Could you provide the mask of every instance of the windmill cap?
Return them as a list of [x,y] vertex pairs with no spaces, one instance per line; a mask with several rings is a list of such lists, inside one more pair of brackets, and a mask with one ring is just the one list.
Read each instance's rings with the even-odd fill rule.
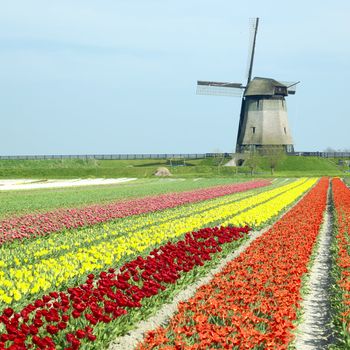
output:
[[255,77],[248,85],[246,90],[244,96],[268,96],[281,95],[286,96],[288,95],[287,86],[273,79],[269,78]]

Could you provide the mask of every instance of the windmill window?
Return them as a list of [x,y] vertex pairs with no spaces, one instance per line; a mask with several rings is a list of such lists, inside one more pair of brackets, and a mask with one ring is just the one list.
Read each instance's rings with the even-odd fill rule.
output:
[[257,127],[252,127],[252,133],[255,134],[256,128]]
[[284,133],[287,134],[287,131],[285,126],[284,129]]

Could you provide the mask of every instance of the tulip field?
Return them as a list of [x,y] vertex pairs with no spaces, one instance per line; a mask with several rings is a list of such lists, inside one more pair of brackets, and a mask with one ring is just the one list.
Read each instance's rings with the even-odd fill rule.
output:
[[337,348],[350,348],[350,190],[340,178],[310,178],[282,179],[275,180],[254,180],[136,198],[67,209],[63,208],[11,216],[0,219],[0,350],[7,349],[108,349],[115,340],[136,328],[140,322],[155,314],[177,295],[207,274],[225,258],[247,243],[247,248],[230,261],[207,283],[198,288],[192,296],[176,305],[177,310],[166,323],[145,332],[143,340],[135,343],[135,349],[289,349],[297,335],[296,329],[302,320],[302,302],[305,291],[306,277],[317,252],[318,237],[324,221],[325,213],[330,211],[332,219],[332,263],[333,293],[330,297]]

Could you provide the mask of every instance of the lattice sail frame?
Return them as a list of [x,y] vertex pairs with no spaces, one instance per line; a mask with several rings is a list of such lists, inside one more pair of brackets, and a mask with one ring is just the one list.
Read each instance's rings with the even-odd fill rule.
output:
[[196,93],[199,95],[207,95],[237,97],[242,97],[245,87],[241,85],[243,84],[238,83],[218,82],[201,81],[197,81],[197,88]]

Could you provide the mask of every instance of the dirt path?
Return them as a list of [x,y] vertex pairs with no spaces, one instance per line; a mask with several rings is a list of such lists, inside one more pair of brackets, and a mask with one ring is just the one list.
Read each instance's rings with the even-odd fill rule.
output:
[[308,292],[301,305],[303,309],[303,320],[296,330],[295,346],[297,350],[316,350],[327,349],[329,345],[333,342],[333,334],[331,325],[331,316],[330,312],[331,308],[329,299],[331,282],[330,272],[331,270],[331,254],[330,249],[332,238],[332,220],[330,190],[328,196],[328,202],[323,224],[320,232],[317,253],[314,263],[311,269],[308,284],[307,283]]

